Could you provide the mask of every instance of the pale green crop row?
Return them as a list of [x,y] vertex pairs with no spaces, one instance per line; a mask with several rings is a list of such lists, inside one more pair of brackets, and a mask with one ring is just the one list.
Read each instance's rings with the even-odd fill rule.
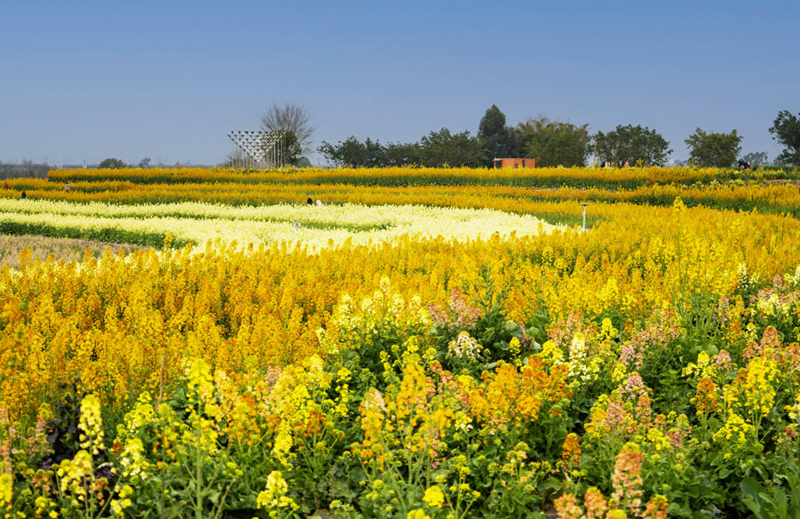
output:
[[160,247],[168,233],[173,235],[173,245],[180,246],[190,242],[201,245],[210,240],[235,241],[241,246],[267,244],[279,242],[300,242],[313,250],[327,245],[331,239],[337,245],[349,239],[356,244],[392,241],[403,234],[461,240],[484,239],[496,233],[505,236],[513,232],[521,236],[547,232],[555,227],[528,215],[516,215],[493,210],[446,208],[419,206],[370,206],[350,204],[332,206],[280,205],[253,207],[234,207],[214,204],[186,203],[147,205],[78,204],[60,201],[0,199],[0,232],[7,234],[31,234],[153,246]]

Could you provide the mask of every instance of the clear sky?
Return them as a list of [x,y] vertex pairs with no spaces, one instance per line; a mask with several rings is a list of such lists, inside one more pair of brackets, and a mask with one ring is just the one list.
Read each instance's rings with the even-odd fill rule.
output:
[[231,149],[227,131],[258,128],[260,114],[274,102],[307,105],[317,126],[314,142],[343,140],[350,135],[389,141],[415,141],[435,128],[475,131],[487,107],[497,103],[511,125],[540,114],[606,131],[620,124],[642,124],[663,133],[674,151],[671,160],[689,156],[683,141],[698,127],[710,132],[736,129],[744,136],[743,153],[766,150],[772,160],[780,150],[767,131],[780,109],[800,112],[800,1],[669,1],[593,2],[349,1],[102,1],[0,0],[0,160],[10,162],[25,159],[80,163],[115,157],[131,163],[149,157],[155,162],[220,163]]

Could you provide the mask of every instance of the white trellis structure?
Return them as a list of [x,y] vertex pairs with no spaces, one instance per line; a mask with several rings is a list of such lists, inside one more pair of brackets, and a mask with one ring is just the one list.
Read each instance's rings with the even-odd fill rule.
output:
[[286,140],[287,131],[246,131],[232,131],[227,135],[235,145],[238,153],[232,154],[232,167],[244,169],[270,169],[284,167],[288,164]]

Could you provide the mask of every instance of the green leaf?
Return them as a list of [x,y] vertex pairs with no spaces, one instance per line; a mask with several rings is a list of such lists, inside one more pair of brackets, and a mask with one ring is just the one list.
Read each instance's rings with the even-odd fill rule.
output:
[[743,494],[742,501],[759,519],[764,517],[763,512],[766,505],[770,502],[769,498],[765,493],[764,487],[752,477],[746,477],[740,484],[740,488]]
[[554,477],[550,477],[540,486],[544,490],[554,491],[559,490],[562,486],[563,482],[558,479]]
[[517,338],[517,339],[521,339],[523,337],[523,333],[521,328],[516,322],[512,321],[507,321],[504,326],[504,332],[507,334]]

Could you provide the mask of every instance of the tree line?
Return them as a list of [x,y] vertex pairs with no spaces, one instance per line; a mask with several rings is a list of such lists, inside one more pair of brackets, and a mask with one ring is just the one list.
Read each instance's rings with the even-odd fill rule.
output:
[[[361,141],[354,136],[334,144],[323,141],[317,150],[328,162],[338,166],[367,167],[383,167],[413,165],[432,167],[453,166],[492,167],[494,158],[534,158],[538,167],[583,166],[590,162],[624,165],[665,166],[672,151],[669,142],[655,130],[639,125],[618,125],[613,131],[590,133],[587,124],[579,125],[550,119],[544,116],[529,119],[514,126],[507,125],[505,115],[496,105],[492,105],[480,121],[477,134],[472,136],[469,131],[454,133],[446,128],[431,132],[414,143],[389,142],[385,144],[370,138]],[[766,152],[750,153],[741,157],[742,137],[735,129],[728,133],[707,132],[698,128],[684,141],[690,148],[689,164],[704,167],[731,167],[739,160],[756,166],[769,164]],[[780,111],[769,132],[785,149],[775,160],[776,165],[800,166],[800,118],[787,111]]]
[[[539,167],[584,166],[588,162],[621,165],[665,166],[672,152],[669,142],[657,131],[640,125],[619,125],[611,131],[590,133],[588,124],[579,125],[539,116],[513,126],[507,125],[506,116],[496,105],[492,105],[480,120],[477,135],[472,135],[469,130],[454,134],[448,128],[432,131],[415,142],[381,142],[368,137],[363,142],[354,136],[334,144],[323,141],[317,150],[328,162],[338,166],[369,167],[415,166],[438,167],[446,166],[492,167],[494,158],[534,158]],[[704,167],[731,167],[738,160],[757,166],[770,164],[766,152],[754,152],[741,156],[742,138],[735,129],[728,133],[707,132],[698,128],[684,142],[691,148],[688,164]],[[287,137],[287,164],[299,167],[311,165],[306,156],[310,151],[314,129],[308,108],[290,103],[279,105],[275,102],[261,117],[261,130],[266,131],[283,131]],[[775,165],[800,166],[800,117],[783,109],[777,116],[768,131],[784,149],[774,161]],[[135,167],[110,157],[99,164],[101,168]],[[239,163],[244,152],[237,150],[228,156],[224,166]],[[148,167],[150,159],[145,157],[137,167]]]

